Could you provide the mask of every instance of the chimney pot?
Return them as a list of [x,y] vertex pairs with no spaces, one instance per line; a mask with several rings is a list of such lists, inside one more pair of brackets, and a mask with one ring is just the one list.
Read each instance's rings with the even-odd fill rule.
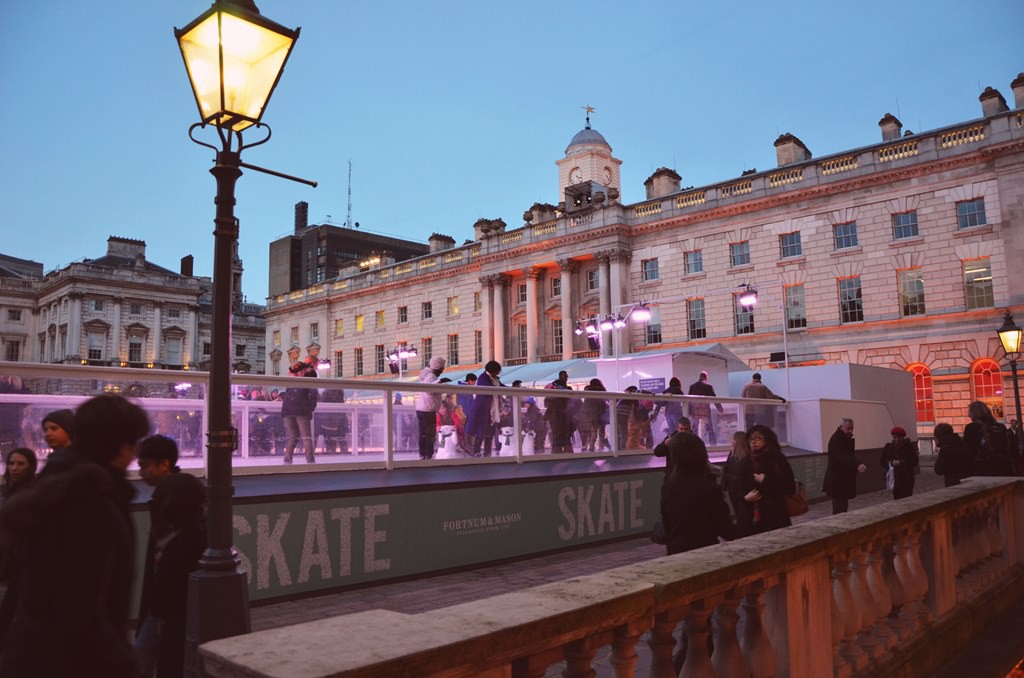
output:
[[890,113],[886,113],[884,117],[878,123],[881,130],[883,141],[889,141],[899,139],[901,135],[902,123],[894,116]]
[[991,87],[987,87],[979,97],[982,107],[983,116],[987,117],[1008,111],[1008,107],[1004,98],[999,91]]
[[809,160],[813,157],[811,152],[801,140],[791,133],[786,133],[779,136],[774,143],[777,155],[777,163],[779,167],[790,164]]
[[1014,94],[1015,105],[1015,109],[1019,110],[1024,109],[1024,73],[1020,73],[1013,81],[1011,84],[1011,88]]

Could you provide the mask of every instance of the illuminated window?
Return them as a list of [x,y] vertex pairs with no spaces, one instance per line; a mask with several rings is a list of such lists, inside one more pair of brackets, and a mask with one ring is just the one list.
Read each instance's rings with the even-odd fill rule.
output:
[[994,308],[994,299],[990,261],[987,257],[962,262],[964,277],[964,281],[966,308],[971,309]]
[[905,317],[925,314],[925,300],[923,276],[920,268],[911,269],[898,271],[898,280],[901,316]]
[[481,295],[480,291],[475,291],[473,298],[473,309],[475,313],[481,311],[482,306]]
[[375,327],[378,329],[383,329],[385,326],[385,313],[382,309],[375,312]]
[[[272,344],[275,346],[281,346],[281,334],[280,330],[274,330],[272,334]],[[205,353],[209,354],[209,350]]]
[[972,399],[984,402],[991,409],[994,416],[998,419],[1003,418],[1002,378],[999,366],[996,362],[990,359],[981,359],[972,366],[971,373]]
[[[447,298],[447,303],[448,315],[450,316],[459,314],[458,296],[455,296]],[[526,290],[525,289],[525,285],[521,286]]]
[[934,422],[934,406],[932,384],[932,377],[929,369],[924,364],[914,364],[906,369],[912,374],[914,382],[916,417],[916,421],[920,423]]
[[361,313],[355,316],[355,331],[359,332],[363,331],[364,327],[364,317]]
[[344,320],[340,318],[335,320],[335,336],[342,336],[344,333]]
[[298,326],[290,327],[290,335],[291,339],[290,339],[293,344],[298,343],[299,339],[299,330]]

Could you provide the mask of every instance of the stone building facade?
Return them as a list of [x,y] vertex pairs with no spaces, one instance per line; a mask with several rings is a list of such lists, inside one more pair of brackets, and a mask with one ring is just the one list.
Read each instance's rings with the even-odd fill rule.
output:
[[[386,376],[385,351],[404,342],[421,349],[408,368],[416,371],[432,355],[445,355],[453,368],[475,369],[491,357],[504,364],[584,358],[596,353],[574,330],[579,320],[629,314],[636,303],[649,302],[652,319],[614,331],[599,349],[607,355],[719,342],[758,370],[791,365],[849,362],[907,370],[914,373],[921,433],[938,421],[963,423],[967,402],[980,398],[1011,419],[1013,387],[995,333],[1007,308],[1024,321],[1024,274],[1016,265],[1024,251],[1024,75],[1013,81],[1014,109],[991,87],[980,96],[980,118],[923,133],[903,132],[900,121],[887,113],[879,122],[881,143],[817,158],[797,136],[784,133],[775,143],[778,167],[707,186],[683,188],[677,171],[661,168],[646,181],[647,200],[630,206],[619,202],[619,164],[605,138],[589,125],[574,137],[559,164],[558,205],[535,204],[524,215],[524,226],[509,231],[500,220],[477,222],[473,242],[395,264],[356,272],[268,300],[266,346],[271,351],[314,339],[333,360],[336,376]],[[759,290],[759,304],[749,309],[737,301],[748,285]],[[269,373],[279,373],[280,365],[272,359]]]

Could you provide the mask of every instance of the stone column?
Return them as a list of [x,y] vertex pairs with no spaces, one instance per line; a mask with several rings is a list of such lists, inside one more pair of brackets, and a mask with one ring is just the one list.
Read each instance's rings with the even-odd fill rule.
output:
[[508,286],[508,278],[502,274],[496,274],[493,278],[493,293],[494,297],[493,310],[493,336],[494,340],[493,359],[500,363],[504,363],[505,355],[507,322],[506,297]]
[[540,267],[527,267],[526,272],[526,289],[527,295],[526,308],[527,330],[527,363],[531,364],[537,361],[539,331],[538,322],[538,280],[544,275],[544,269]]
[[[613,313],[627,313],[629,309],[620,308],[627,302],[624,298],[624,283],[629,280],[629,263],[631,255],[630,250],[623,248],[618,248],[610,252],[609,279],[608,283],[610,294],[610,303]],[[628,326],[616,331],[620,355],[631,352],[630,330]]]
[[[594,254],[598,262],[599,287],[598,291],[599,303],[599,322],[614,311],[611,305],[609,292],[610,282],[610,274],[609,267],[610,255],[609,251],[599,251]],[[613,349],[614,334],[616,330],[601,333],[601,348],[600,352],[602,357],[608,357],[612,355]]]
[[184,365],[191,365],[195,356],[198,352],[198,335],[197,312],[197,307],[190,306],[188,312],[186,330],[187,335],[184,341],[183,353],[182,360]]
[[81,348],[82,342],[82,329],[81,318],[82,309],[81,305],[83,296],[79,293],[74,293],[70,295],[71,305],[68,332],[68,345],[69,357],[74,358],[80,358],[82,354]]
[[556,261],[560,269],[561,291],[561,321],[563,346],[562,351],[562,359],[567,360],[573,357],[575,318],[573,309],[572,296],[572,275],[578,267],[578,263],[567,257]]
[[111,360],[118,366],[123,359],[121,352],[121,315],[122,299],[118,297],[112,300],[113,309],[112,307],[113,314],[111,330],[112,335],[111,339],[112,341]]
[[494,351],[493,321],[492,314],[492,299],[493,283],[492,276],[486,275],[479,278],[481,286],[482,348],[482,358],[484,363],[493,359]]
[[162,303],[154,303],[153,339],[152,343],[153,351],[152,357],[147,361],[158,365],[161,361],[162,324]]

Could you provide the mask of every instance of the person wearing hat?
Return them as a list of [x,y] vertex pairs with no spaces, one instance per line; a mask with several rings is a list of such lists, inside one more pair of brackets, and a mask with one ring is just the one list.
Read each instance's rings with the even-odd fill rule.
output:
[[74,414],[71,409],[62,409],[51,412],[44,416],[41,422],[44,438],[48,447],[52,450],[46,458],[44,466],[40,476],[47,476],[65,469],[74,464],[76,460],[76,454],[72,445],[73,424]]
[[919,453],[917,443],[908,438],[904,428],[896,426],[891,429],[892,440],[885,445],[880,457],[880,465],[887,473],[891,468],[893,475],[893,483],[891,487],[894,499],[898,499],[911,496],[919,463]]
[[534,454],[541,454],[544,450],[544,443],[547,431],[547,424],[536,402],[536,398],[532,396],[528,396],[522,400],[522,404],[527,409],[523,412],[522,419],[522,429],[524,433],[533,431],[534,435]]
[[[418,443],[419,455],[421,459],[428,459],[433,457],[436,448],[437,416],[441,401],[441,394],[425,391],[418,394],[416,402],[416,412],[419,432]],[[432,356],[429,361],[428,365],[421,370],[418,379],[419,383],[438,383],[439,378],[446,366],[445,358],[438,356]]]

